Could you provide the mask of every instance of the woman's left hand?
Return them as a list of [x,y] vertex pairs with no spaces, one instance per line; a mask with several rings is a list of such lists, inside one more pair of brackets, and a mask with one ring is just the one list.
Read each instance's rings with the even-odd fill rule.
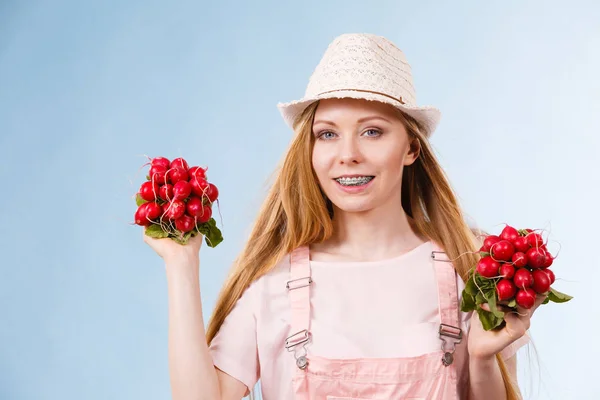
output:
[[[525,335],[531,324],[531,318],[536,309],[540,306],[546,297],[545,295],[537,295],[534,306],[530,309],[525,309],[517,306],[517,312],[509,310],[505,307],[499,307],[499,310],[505,312],[505,326],[499,330],[495,330],[485,331],[476,311],[474,311],[471,320],[468,338],[468,346],[469,356],[481,359],[490,359],[503,350],[508,346]],[[481,306],[484,310],[489,311],[488,305],[484,304]]]

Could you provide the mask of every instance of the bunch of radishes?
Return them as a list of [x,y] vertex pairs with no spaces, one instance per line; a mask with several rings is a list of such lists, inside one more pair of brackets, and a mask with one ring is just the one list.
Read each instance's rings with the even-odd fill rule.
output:
[[[470,275],[463,292],[462,311],[469,311],[477,309],[482,320],[485,329],[495,328],[502,323],[504,314],[498,310],[497,304],[516,310],[517,306],[527,309],[534,307],[537,295],[546,295],[545,303],[551,301],[559,303],[569,301],[572,297],[554,290],[551,286],[555,281],[555,275],[550,268],[555,258],[548,250],[542,236],[538,233],[530,229],[517,229],[508,225],[502,230],[501,235],[490,235],[486,237],[480,250],[481,258]],[[487,313],[476,306],[487,302],[491,311]]]
[[152,237],[161,238],[169,237],[184,245],[189,238],[199,233],[205,234],[207,245],[214,247],[222,241],[221,233],[212,217],[212,204],[217,201],[219,194],[217,187],[206,180],[206,169],[196,166],[190,167],[184,158],[176,158],[171,161],[163,156],[150,159],[150,167],[146,182],[142,184],[136,196],[137,210],[135,214],[135,224],[146,227],[146,234]]

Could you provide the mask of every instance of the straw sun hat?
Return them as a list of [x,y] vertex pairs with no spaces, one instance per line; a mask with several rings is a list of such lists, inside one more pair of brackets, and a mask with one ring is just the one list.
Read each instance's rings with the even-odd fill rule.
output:
[[320,99],[335,98],[355,98],[383,102],[396,107],[420,122],[424,129],[424,133],[428,138],[432,134],[439,122],[441,114],[437,108],[426,106],[417,106],[414,86],[410,67],[403,52],[386,38],[371,34],[344,34],[334,39],[326,51],[310,78],[305,94],[302,99],[286,103],[279,103],[278,107],[286,123],[292,128],[296,118],[312,103]]

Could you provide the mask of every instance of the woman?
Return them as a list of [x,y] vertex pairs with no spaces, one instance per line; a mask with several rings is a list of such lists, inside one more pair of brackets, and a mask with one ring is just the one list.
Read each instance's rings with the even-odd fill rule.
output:
[[169,240],[144,239],[165,259],[169,288],[169,349],[173,399],[239,399],[249,394],[260,377],[264,400],[353,399],[518,399],[515,350],[527,342],[526,332],[534,309],[506,316],[506,325],[501,331],[485,332],[476,315],[459,312],[460,296],[468,270],[476,261],[477,240],[465,221],[456,198],[427,141],[440,120],[437,108],[417,106],[410,68],[401,50],[384,38],[368,34],[346,34],[334,39],[311,77],[304,99],[279,106],[284,118],[296,132],[276,180],[260,212],[253,231],[219,297],[214,313],[205,334],[198,280],[200,237],[182,247]]

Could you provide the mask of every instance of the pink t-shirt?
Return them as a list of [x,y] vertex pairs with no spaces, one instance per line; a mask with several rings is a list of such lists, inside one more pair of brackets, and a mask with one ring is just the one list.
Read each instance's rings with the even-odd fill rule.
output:
[[[428,242],[398,257],[381,261],[365,262],[310,262],[313,283],[311,287],[311,327],[312,341],[307,353],[335,359],[409,357],[439,351],[441,344],[438,334],[439,323],[438,296],[435,272],[431,259],[432,243]],[[289,331],[291,313],[286,283],[290,278],[289,257],[284,257],[272,271],[257,280],[247,289],[225,321],[210,347],[215,366],[251,388],[260,380],[264,400],[293,399],[292,378],[297,369],[293,355],[285,349],[284,344]],[[464,337],[461,346],[466,344],[471,313],[461,313],[461,321]],[[504,359],[512,356],[528,339],[517,341],[503,352]],[[466,363],[457,361],[459,380],[464,384],[468,379]],[[465,286],[457,274],[459,296]]]

